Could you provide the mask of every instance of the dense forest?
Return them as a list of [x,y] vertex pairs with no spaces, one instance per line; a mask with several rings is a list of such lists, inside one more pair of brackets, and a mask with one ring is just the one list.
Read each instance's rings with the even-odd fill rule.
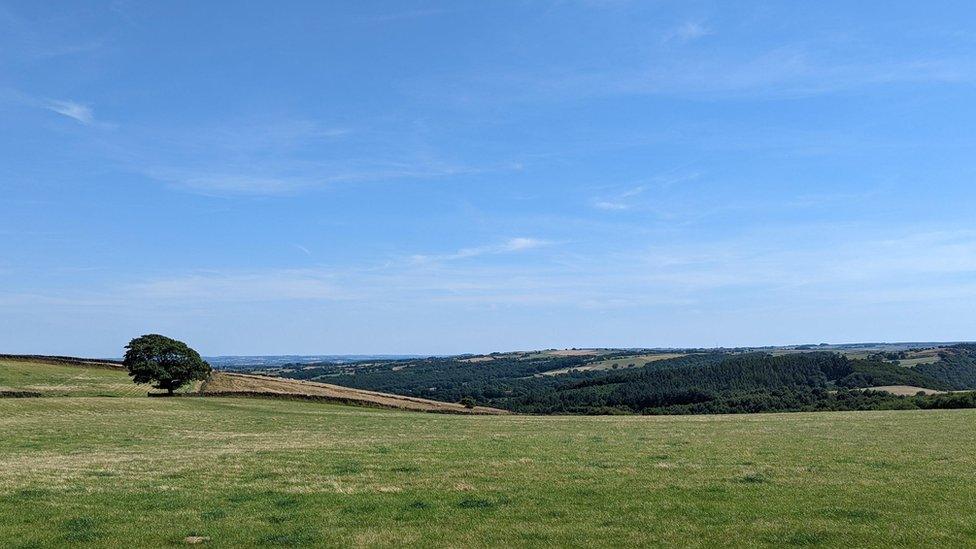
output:
[[[937,361],[906,368],[898,363],[905,353],[854,358],[830,351],[796,352],[777,356],[764,352],[686,350],[656,357],[631,351],[607,351],[595,356],[559,356],[543,353],[510,353],[479,357],[445,357],[346,364],[317,364],[279,370],[276,375],[453,402],[474,402],[524,413],[553,414],[669,414],[972,407],[976,406],[976,393],[898,396],[868,388],[895,385],[912,386],[941,391],[976,390],[976,345],[957,345],[940,350]],[[635,365],[635,355],[650,361]]]
[[914,370],[923,375],[937,379],[952,390],[966,390],[976,388],[976,344],[961,344],[948,349],[940,354],[940,360],[936,363],[915,365]]

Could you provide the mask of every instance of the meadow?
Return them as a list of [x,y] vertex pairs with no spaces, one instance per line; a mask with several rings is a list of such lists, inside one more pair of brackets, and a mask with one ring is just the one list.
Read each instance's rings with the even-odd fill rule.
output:
[[264,399],[63,397],[0,400],[0,537],[9,547],[86,546],[155,546],[184,543],[188,536],[206,537],[213,546],[265,545],[274,546],[607,546],[664,544],[686,546],[961,546],[976,543],[976,462],[971,447],[976,428],[976,410],[669,417],[560,417],[443,415]]
[[41,363],[11,359],[0,359],[0,390],[17,390],[33,392],[49,396],[145,396],[150,387],[134,384],[123,370],[103,367],[80,367],[76,365]]
[[202,541],[211,546],[620,546],[624,545],[885,547],[958,546],[976,544],[976,458],[972,452],[976,410],[895,411],[693,416],[492,416],[436,414],[276,399],[216,397],[145,398],[145,386],[126,385],[126,372],[112,369],[0,361],[0,385],[12,389],[34,387],[46,397],[0,399],[0,534],[4,547],[152,547]]

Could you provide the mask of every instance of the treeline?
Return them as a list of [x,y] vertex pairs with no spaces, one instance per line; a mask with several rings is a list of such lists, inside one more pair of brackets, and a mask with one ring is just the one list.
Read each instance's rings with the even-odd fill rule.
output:
[[[458,358],[432,358],[343,365],[328,364],[315,367],[305,366],[301,369],[283,375],[296,379],[315,380],[352,387],[452,402],[468,397],[485,404],[502,402],[537,391],[544,391],[570,383],[605,376],[606,371],[572,371],[595,360],[594,356],[539,356],[510,354],[494,356],[490,361],[469,362]],[[727,355],[691,355],[674,360],[673,366],[695,365],[717,360]],[[633,352],[618,352],[599,356],[597,360],[611,360],[616,357],[633,356]],[[550,370],[571,370],[561,375],[542,375]],[[659,361],[663,368],[670,367],[673,361]]]
[[937,389],[944,388],[943,384],[909,369],[880,361],[852,360],[836,353],[815,352],[774,356],[756,353],[728,357],[718,363],[695,367],[647,369],[617,373],[597,379],[585,380],[548,391],[533,392],[509,403],[511,410],[533,413],[588,413],[593,410],[633,413],[731,413],[767,411],[868,409],[879,406],[881,397],[847,389],[889,385],[913,385]]
[[962,344],[950,348],[940,354],[940,360],[934,363],[917,365],[912,369],[919,373],[938,380],[952,390],[963,390],[976,389],[976,345],[970,344]]
[[[959,346],[948,349],[937,363],[904,368],[879,355],[854,361],[834,352],[807,352],[775,356],[765,353],[699,352],[651,363],[638,368],[585,371],[575,369],[593,362],[635,356],[631,351],[599,356],[562,357],[512,354],[495,356],[491,361],[471,362],[456,358],[434,358],[345,365],[325,365],[297,370],[283,375],[303,379],[313,379],[347,386],[452,402],[470,399],[478,403],[524,413],[549,414],[682,414],[973,407],[973,394],[897,396],[865,388],[890,385],[907,385],[939,390],[976,389],[976,347]],[[568,370],[558,375],[541,375],[552,370]]]

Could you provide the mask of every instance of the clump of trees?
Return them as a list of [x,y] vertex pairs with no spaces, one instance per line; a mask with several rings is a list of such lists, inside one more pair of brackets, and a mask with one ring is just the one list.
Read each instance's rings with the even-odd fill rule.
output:
[[147,334],[131,340],[127,346],[123,362],[134,382],[139,384],[152,383],[154,388],[167,391],[167,395],[172,395],[179,388],[193,381],[207,379],[212,371],[210,365],[202,359],[199,353],[180,341],[157,334]]

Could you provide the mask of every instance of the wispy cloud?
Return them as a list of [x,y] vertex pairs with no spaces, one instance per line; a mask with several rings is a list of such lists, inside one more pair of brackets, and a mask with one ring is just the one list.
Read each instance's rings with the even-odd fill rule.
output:
[[95,121],[92,109],[88,106],[73,101],[65,100],[51,100],[45,106],[47,109],[75,120],[86,125],[91,125]]
[[164,176],[160,178],[168,181],[175,186],[201,192],[202,194],[223,195],[227,194],[238,195],[274,195],[291,193],[308,185],[309,183],[295,179],[266,178],[242,175],[202,174],[200,175],[193,175],[183,178],[169,178]]
[[122,293],[154,301],[173,301],[196,300],[239,302],[262,301],[339,299],[348,296],[345,291],[341,290],[332,282],[333,274],[319,270],[268,270],[263,272],[243,273],[205,273],[157,279],[131,285],[123,289]]
[[470,258],[487,255],[501,254],[524,251],[549,245],[549,241],[537,238],[523,237],[516,237],[499,244],[488,245],[468,248],[463,248],[452,254],[440,255],[414,255],[410,257],[414,263],[424,263],[442,260],[454,260]]
[[425,18],[443,15],[454,12],[453,10],[438,8],[430,8],[428,9],[417,9],[397,12],[393,12],[376,17],[373,20],[377,22],[385,22]]
[[631,205],[622,202],[606,201],[600,201],[594,202],[594,207],[598,209],[605,210],[618,210],[616,211],[630,209]]
[[594,201],[593,206],[598,209],[616,211],[625,210],[629,209],[633,206],[632,199],[644,192],[645,186],[639,186],[619,193],[612,198],[608,199],[602,199]]
[[665,33],[662,40],[664,42],[670,42],[674,41],[685,42],[693,41],[708,35],[712,34],[712,31],[699,22],[688,21]]
[[255,168],[270,174],[265,176],[248,173],[241,167],[241,173],[225,173],[226,168],[215,167],[213,172],[204,167],[193,169],[182,169],[161,168],[146,172],[154,178],[167,183],[175,188],[211,196],[263,196],[292,195],[304,191],[323,188],[333,184],[428,178],[440,178],[478,172],[477,168],[443,162],[419,160],[414,163],[406,162],[369,162],[358,166],[352,163],[309,162],[280,159],[266,162]]
[[444,97],[444,90],[451,90],[450,98],[458,98],[465,107],[482,103],[545,101],[626,95],[649,95],[719,99],[809,97],[874,86],[923,83],[932,84],[970,84],[976,81],[976,63],[970,58],[946,56],[936,57],[919,55],[913,58],[879,59],[869,55],[850,54],[842,58],[826,54],[806,45],[787,45],[748,55],[734,55],[697,52],[680,56],[660,56],[652,62],[640,61],[610,69],[585,69],[550,66],[531,71],[479,72],[474,75],[453,75],[449,82],[441,80],[424,82],[412,89],[421,94]]
[[206,308],[209,304],[278,301],[343,301],[382,307],[397,304],[409,307],[433,301],[474,306],[506,305],[515,306],[555,305],[584,310],[614,310],[648,306],[703,307],[724,311],[761,307],[799,307],[838,302],[847,307],[867,307],[883,303],[924,303],[931,306],[934,299],[955,301],[976,297],[976,233],[971,231],[939,230],[853,236],[853,229],[822,227],[797,227],[793,232],[771,235],[764,232],[696,243],[665,243],[640,249],[573,251],[529,262],[461,261],[490,254],[516,253],[544,246],[546,241],[525,237],[513,238],[495,245],[469,248],[444,256],[424,256],[356,266],[240,271],[192,272],[152,278],[104,291],[104,295],[75,295],[68,291],[47,298],[41,292],[0,292],[0,302],[25,306],[31,302],[62,306],[101,307],[127,309],[136,301],[155,308],[188,304]]
[[698,179],[702,173],[695,171],[689,172],[682,169],[676,169],[669,172],[646,179],[643,184],[612,193],[606,194],[597,198],[592,201],[592,206],[597,209],[609,211],[623,211],[647,205],[648,199],[644,196],[649,189],[665,192],[682,183]]
[[274,119],[270,120],[229,120],[211,127],[179,127],[166,130],[140,128],[128,130],[125,143],[118,143],[113,149],[131,169],[176,189],[209,196],[240,197],[293,195],[338,184],[417,179],[438,179],[491,171],[512,171],[519,167],[510,163],[474,166],[461,161],[443,157],[435,148],[426,144],[424,132],[394,124],[389,127],[350,127],[346,125],[332,125],[313,120]]

